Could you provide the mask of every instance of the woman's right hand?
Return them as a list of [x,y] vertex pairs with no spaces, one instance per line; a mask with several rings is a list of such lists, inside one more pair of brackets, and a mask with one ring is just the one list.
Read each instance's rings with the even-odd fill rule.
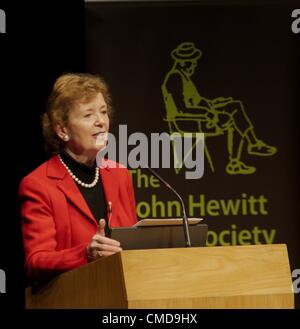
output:
[[122,248],[120,247],[120,243],[116,240],[105,237],[105,230],[104,230],[106,223],[104,219],[100,219],[99,221],[99,225],[97,233],[93,236],[90,242],[87,247],[87,258],[89,262],[95,261],[97,259],[103,257],[109,256],[121,251],[122,251]]

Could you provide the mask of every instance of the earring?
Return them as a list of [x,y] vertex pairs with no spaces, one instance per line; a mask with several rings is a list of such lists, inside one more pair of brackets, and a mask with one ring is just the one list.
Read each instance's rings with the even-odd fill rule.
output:
[[68,141],[69,140],[69,136],[68,135],[64,135],[63,138],[64,141]]

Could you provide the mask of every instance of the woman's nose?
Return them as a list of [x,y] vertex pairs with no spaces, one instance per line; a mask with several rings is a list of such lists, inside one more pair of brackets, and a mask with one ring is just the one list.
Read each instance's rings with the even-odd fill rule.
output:
[[104,117],[101,113],[97,113],[96,116],[95,125],[103,125],[105,121],[104,122]]

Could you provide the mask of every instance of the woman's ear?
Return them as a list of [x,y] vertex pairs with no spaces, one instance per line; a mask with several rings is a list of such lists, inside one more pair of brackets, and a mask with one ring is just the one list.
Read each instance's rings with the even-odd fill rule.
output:
[[62,140],[66,142],[67,141],[69,140],[69,136],[68,133],[67,128],[60,124],[57,124],[55,127],[55,131],[58,137],[62,139]]

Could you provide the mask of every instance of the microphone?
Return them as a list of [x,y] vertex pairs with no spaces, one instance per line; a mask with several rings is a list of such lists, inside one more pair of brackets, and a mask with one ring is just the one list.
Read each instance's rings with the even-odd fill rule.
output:
[[108,214],[109,212],[108,221],[108,225],[109,229],[111,229],[111,225],[110,222],[111,224],[112,212],[112,202],[110,201],[108,201],[107,210]]
[[183,201],[181,197],[175,189],[168,183],[157,173],[151,168],[147,166],[148,167],[144,167],[148,170],[161,182],[167,187],[177,196],[180,201],[182,208],[183,221],[183,225],[186,243],[186,247],[192,247],[191,243],[189,227],[188,219],[187,219],[185,206]]

